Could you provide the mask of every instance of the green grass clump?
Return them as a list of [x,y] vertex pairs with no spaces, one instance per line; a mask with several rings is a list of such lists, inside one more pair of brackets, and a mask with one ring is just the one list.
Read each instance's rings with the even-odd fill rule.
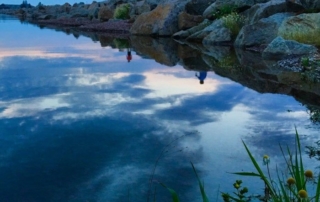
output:
[[279,33],[280,36],[287,40],[293,40],[297,41],[301,43],[309,44],[313,45],[320,46],[320,36],[319,38],[320,29],[313,29],[299,28],[297,27],[296,29],[292,30],[287,30]]
[[233,5],[226,4],[222,6],[218,9],[218,10],[214,12],[212,16],[217,19],[220,19],[222,17],[237,11],[237,7]]
[[[284,177],[280,177],[279,171],[277,169],[277,175],[273,180],[271,177],[269,167],[270,159],[266,154],[263,158],[263,162],[267,167],[267,174],[264,174],[261,168],[244,142],[242,142],[248,154],[250,159],[254,166],[257,172],[239,172],[234,174],[245,176],[258,177],[262,180],[265,185],[265,195],[258,199],[265,201],[280,202],[284,201],[285,202],[320,202],[320,174],[318,178],[318,182],[315,182],[315,178],[311,170],[305,170],[302,159],[302,154],[299,136],[296,129],[296,150],[293,154],[288,147],[286,148],[287,154],[285,154],[284,150],[280,145],[280,149],[283,156],[286,164],[289,171],[289,175],[286,180],[282,178]],[[308,192],[311,188],[307,186],[308,182],[316,183],[316,192],[314,196],[310,196],[310,192]],[[228,201],[232,201],[233,198],[228,197]],[[224,194],[224,200],[226,197]]]
[[129,19],[130,17],[130,5],[128,4],[122,4],[120,5],[116,8],[114,12],[114,16],[112,16],[116,19]]
[[226,28],[230,29],[231,33],[233,37],[237,36],[239,32],[243,26],[245,22],[245,18],[237,13],[235,12],[233,12],[225,16],[221,17],[222,22],[223,20],[223,24]]

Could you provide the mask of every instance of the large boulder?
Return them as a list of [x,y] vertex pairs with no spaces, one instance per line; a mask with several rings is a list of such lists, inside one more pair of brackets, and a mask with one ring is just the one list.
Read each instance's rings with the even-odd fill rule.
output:
[[134,14],[137,15],[141,15],[143,13],[151,11],[151,5],[149,4],[144,0],[143,1],[139,1],[135,4],[134,9]]
[[137,0],[108,0],[108,2],[107,0],[105,4],[109,7],[109,8],[114,9],[118,6],[122,4],[128,3],[131,4],[136,4],[137,2]]
[[304,43],[308,43],[320,45],[319,35],[320,31],[320,13],[312,13],[310,14],[303,14],[295,16],[290,17],[283,21],[278,31],[279,35],[287,39],[298,40]]
[[309,9],[316,9],[316,10],[320,9],[320,0],[300,0],[300,3],[304,8]]
[[179,3],[179,0],[176,0],[169,3],[159,4],[155,9],[149,12],[141,14],[142,15],[138,16],[131,28],[130,31],[131,34],[142,35],[149,35],[166,36],[170,36],[175,33],[179,30],[178,25],[178,15],[182,10],[183,12],[186,2]]
[[72,7],[71,11],[70,12],[71,18],[86,17],[88,17],[89,13],[88,9],[83,6],[80,6],[76,7]]
[[281,37],[277,37],[269,44],[263,52],[262,54],[263,58],[268,59],[281,59],[286,57],[289,55],[293,55],[297,56],[304,55],[312,54],[317,52],[317,48],[311,45],[302,44],[292,40],[286,40]]
[[205,45],[215,44],[219,45],[228,44],[230,43],[232,39],[231,34],[232,36],[230,29],[226,28],[221,20],[218,20],[216,21],[220,23],[215,23],[215,26],[214,31],[210,32],[203,40],[202,43]]
[[100,8],[98,14],[98,19],[101,21],[108,21],[108,20],[113,18],[114,11],[107,6],[104,6]]
[[201,23],[204,19],[202,16],[198,15],[191,15],[185,12],[181,12],[178,17],[178,26],[179,30],[185,30],[195,26]]
[[234,7],[238,9],[254,6],[255,2],[254,0],[216,0],[213,7],[212,7],[214,12],[224,7],[225,6],[229,6]]
[[254,24],[246,25],[241,29],[234,43],[234,46],[243,48],[256,47],[265,46],[271,42],[272,40],[278,36],[278,29],[283,21],[287,18],[293,15],[294,14],[288,13],[280,13],[271,16],[267,18],[262,19]]
[[298,12],[304,9],[300,6],[297,4],[292,3],[291,1],[283,0],[272,0],[268,2],[256,4],[249,9],[245,12],[243,13],[246,17],[248,24],[251,24],[256,22],[263,18],[266,18],[273,15],[278,13],[291,12]]
[[234,7],[235,8],[239,11],[243,11],[249,8],[255,4],[258,3],[264,3],[270,0],[216,0],[215,2],[211,4],[204,10],[203,15],[206,18],[212,18],[213,13],[225,8],[226,7],[230,7],[230,8]]
[[98,17],[98,15],[100,7],[100,3],[94,2],[89,6],[88,11],[88,17],[91,19],[97,19]]
[[206,27],[212,23],[207,19],[206,18],[203,22],[198,25],[186,30],[182,30],[178,32],[173,35],[173,38],[178,39],[184,39],[192,35],[193,34],[198,32],[202,30]]
[[207,8],[210,5],[214,2],[216,1],[214,0],[190,0],[186,5],[186,9],[185,7],[186,12],[192,15],[202,15],[203,13]]
[[215,31],[223,26],[223,23],[221,19],[213,21],[210,25],[205,27],[204,29],[197,32],[191,35],[187,38],[187,40],[192,41],[202,42],[203,39],[210,34],[210,33]]

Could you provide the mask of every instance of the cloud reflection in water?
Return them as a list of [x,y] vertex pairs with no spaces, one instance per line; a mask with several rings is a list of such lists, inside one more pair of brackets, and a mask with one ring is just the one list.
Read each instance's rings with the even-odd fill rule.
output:
[[[148,188],[148,180],[160,151],[173,140],[182,137],[168,147],[168,151],[160,160],[154,178],[176,189],[184,200],[195,201],[199,199],[197,183],[189,163],[194,162],[205,180],[211,198],[216,198],[218,184],[222,190],[226,190],[234,182],[232,176],[226,176],[225,171],[233,172],[250,167],[240,143],[243,137],[260,153],[271,153],[276,146],[275,142],[282,139],[291,141],[290,133],[293,123],[298,122],[306,123],[307,115],[303,113],[304,109],[292,97],[258,93],[209,72],[204,85],[200,85],[193,72],[187,71],[178,65],[168,68],[151,60],[144,59],[133,52],[133,60],[128,64],[125,57],[126,53],[109,47],[103,48],[85,38],[73,39],[61,33],[54,33],[49,30],[37,31],[35,27],[28,27],[28,31],[39,37],[30,39],[30,43],[2,41],[0,60],[0,140],[0,179],[0,195],[9,201],[86,201],[123,201],[120,197],[127,197],[130,190],[132,199],[144,201]],[[168,201],[170,197],[167,191],[158,187],[159,201]],[[10,40],[9,32],[3,32],[4,36]],[[287,109],[294,110],[294,113],[286,113]]]

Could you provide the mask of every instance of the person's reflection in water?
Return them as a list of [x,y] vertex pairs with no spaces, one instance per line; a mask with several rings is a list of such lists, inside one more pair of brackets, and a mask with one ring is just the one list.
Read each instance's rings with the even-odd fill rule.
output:
[[194,75],[200,80],[200,84],[204,84],[204,81],[207,75],[207,72],[206,71],[203,71],[199,72],[199,74],[197,73]]
[[131,49],[132,48],[128,48],[127,51],[127,56],[126,57],[128,62],[130,62],[132,60]]

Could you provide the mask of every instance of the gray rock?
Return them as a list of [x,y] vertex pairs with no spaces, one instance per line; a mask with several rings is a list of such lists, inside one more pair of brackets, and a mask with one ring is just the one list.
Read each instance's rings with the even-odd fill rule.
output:
[[280,13],[271,16],[267,18],[262,19],[254,24],[246,25],[241,29],[234,43],[234,46],[243,48],[254,47],[252,46],[258,47],[269,44],[272,40],[278,36],[278,29],[283,21],[287,18],[293,15],[294,14],[288,13]]
[[180,39],[184,39],[188,37],[193,34],[202,30],[209,25],[210,25],[211,22],[207,19],[206,18],[203,22],[196,26],[186,30],[182,30],[178,32],[173,35],[173,38]]
[[139,1],[135,4],[134,9],[134,14],[139,15],[143,13],[151,11],[151,5],[147,3],[145,2],[147,1],[142,0],[144,1]]
[[108,20],[113,18],[113,14],[114,14],[113,10],[111,9],[107,6],[104,6],[100,8],[98,14],[98,19],[101,21],[108,21]]
[[214,31],[210,32],[203,40],[202,42],[204,45],[217,44],[219,45],[231,42],[232,38],[230,29],[226,28],[223,24],[222,21],[217,21],[220,23],[216,23],[215,26]]
[[297,12],[302,10],[303,8],[300,6],[290,6],[291,4],[286,2],[286,0],[272,0],[266,3],[260,3],[256,4],[246,11],[244,14],[247,20],[247,24],[251,24],[256,22],[263,18],[266,18],[273,15],[278,13],[291,12]]
[[186,3],[188,3],[184,1],[182,2],[178,0],[175,0],[168,3],[158,5],[155,9],[149,12],[139,15],[133,24],[130,30],[130,33],[138,35],[146,35],[167,36],[171,36],[178,31],[178,14],[183,11]]
[[210,5],[214,2],[216,1],[214,0],[190,0],[186,5],[185,11],[190,14],[193,15],[202,15],[203,13],[207,8]]
[[211,4],[204,10],[204,11],[202,15],[204,18],[209,18],[207,19],[211,18],[211,17],[215,11],[216,6],[215,3],[215,2]]
[[[237,8],[237,10],[241,10],[242,11],[249,8],[255,4],[256,3],[258,3],[254,0],[217,0],[205,9],[202,15],[206,18],[211,18],[213,13],[221,9],[225,6],[231,6]],[[261,0],[261,1],[265,2],[269,0]]]
[[107,0],[105,4],[107,4],[105,5],[112,9],[114,9],[119,5],[126,3],[128,3],[133,4],[133,5],[137,3],[137,1],[135,0],[108,0],[108,2]]
[[187,40],[194,41],[199,41],[203,42],[201,41],[212,32],[216,30],[216,29],[220,27],[220,29],[223,25],[222,24],[222,20],[220,19],[218,20],[213,21],[210,25],[205,27],[204,29],[197,32],[191,35],[187,38]]
[[193,27],[198,25],[199,24],[204,20],[202,16],[198,15],[191,15],[183,11],[178,16],[178,26],[179,30],[185,30]]
[[281,37],[277,37],[271,42],[263,52],[262,54],[263,58],[268,59],[282,59],[290,55],[305,55],[315,53],[317,52],[317,48],[311,45],[302,44],[292,40],[286,40]]
[[46,15],[41,15],[37,17],[37,20],[46,20],[54,18],[53,17],[53,16],[49,14],[48,15],[44,14]]
[[309,9],[320,9],[320,0],[300,0],[300,3],[304,8]]
[[72,7],[71,12],[70,10],[70,14],[72,18],[81,17],[88,17],[89,12],[88,9],[87,9],[83,7],[77,6],[79,7]]
[[295,16],[293,16],[284,20],[279,28],[278,34],[286,39],[291,39],[293,40],[300,39],[298,40],[304,43],[319,43],[316,45],[320,45],[319,35],[320,31],[320,13],[313,13],[309,14],[303,14]]

